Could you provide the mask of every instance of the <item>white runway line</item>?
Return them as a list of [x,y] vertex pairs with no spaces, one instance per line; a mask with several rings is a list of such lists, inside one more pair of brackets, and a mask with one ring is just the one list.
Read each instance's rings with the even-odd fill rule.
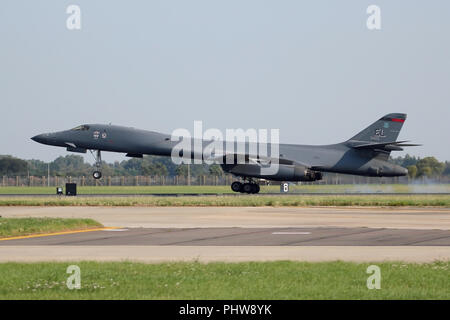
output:
[[101,230],[104,231],[111,231],[115,232],[128,231],[128,229],[108,229],[106,230]]
[[272,235],[306,235],[311,234],[311,232],[273,232]]

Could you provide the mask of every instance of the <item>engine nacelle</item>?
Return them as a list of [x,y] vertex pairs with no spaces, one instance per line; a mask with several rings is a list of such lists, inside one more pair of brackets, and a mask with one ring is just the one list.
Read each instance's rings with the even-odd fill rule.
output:
[[280,164],[279,168],[277,173],[272,175],[266,175],[261,172],[261,168],[259,165],[249,164],[237,164],[239,165],[227,166],[223,169],[228,172],[239,176],[263,178],[263,179],[279,181],[314,181],[322,179],[322,173],[317,171],[311,170],[305,166],[297,165],[292,165]]
[[322,179],[322,173],[317,171],[313,171],[305,166],[297,165],[279,165],[278,173],[270,178],[270,176],[267,177],[268,179],[282,181],[314,181]]

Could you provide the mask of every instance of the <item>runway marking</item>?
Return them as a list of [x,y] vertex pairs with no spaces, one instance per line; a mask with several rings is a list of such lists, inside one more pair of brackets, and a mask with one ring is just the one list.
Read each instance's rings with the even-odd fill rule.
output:
[[15,240],[33,238],[50,236],[61,235],[69,234],[82,233],[96,231],[103,231],[111,229],[119,229],[116,227],[104,227],[100,228],[96,228],[88,229],[76,230],[60,232],[49,233],[39,234],[35,234],[22,236],[8,237],[4,238],[0,238],[0,241]]
[[116,229],[104,229],[100,231],[105,231],[109,232],[113,231],[111,232],[118,232],[127,231],[130,229],[120,229],[114,228]]
[[272,232],[272,235],[306,235],[311,234],[311,232]]

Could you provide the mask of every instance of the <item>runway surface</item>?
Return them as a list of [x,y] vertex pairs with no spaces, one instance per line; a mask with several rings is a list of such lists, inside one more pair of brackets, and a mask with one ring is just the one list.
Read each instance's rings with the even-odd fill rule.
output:
[[450,230],[421,230],[366,228],[181,228],[177,229],[169,228],[123,228],[121,229],[109,229],[98,231],[68,234],[21,239],[0,241],[0,246],[7,245],[31,245],[35,246],[44,245],[87,246],[147,246],[244,246],[375,246],[450,246]]
[[151,262],[187,260],[214,261],[259,261],[282,260],[323,261],[337,260],[360,261],[377,261],[398,260],[416,262],[424,262],[436,260],[450,260],[450,209],[442,208],[301,208],[247,207],[0,207],[0,214],[4,217],[85,217],[92,218],[113,229],[98,231],[0,241],[0,261],[87,260],[113,261],[126,260]]

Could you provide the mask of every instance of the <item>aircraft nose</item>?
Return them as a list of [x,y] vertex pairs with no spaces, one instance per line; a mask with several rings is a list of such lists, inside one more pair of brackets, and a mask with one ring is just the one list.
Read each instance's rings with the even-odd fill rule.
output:
[[36,142],[41,143],[46,143],[46,142],[48,139],[45,134],[38,134],[40,135],[33,136],[31,139]]

